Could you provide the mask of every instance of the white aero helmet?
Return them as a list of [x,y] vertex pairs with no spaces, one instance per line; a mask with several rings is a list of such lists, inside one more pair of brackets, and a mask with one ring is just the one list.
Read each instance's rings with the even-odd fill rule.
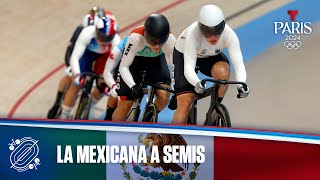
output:
[[202,35],[207,38],[211,36],[217,36],[221,35],[225,27],[225,20],[224,15],[222,11],[218,6],[214,5],[204,5],[200,10],[198,18],[198,26]]

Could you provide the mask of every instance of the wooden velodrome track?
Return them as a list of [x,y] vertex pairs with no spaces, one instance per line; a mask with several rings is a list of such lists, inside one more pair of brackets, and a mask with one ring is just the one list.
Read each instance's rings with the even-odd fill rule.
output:
[[[146,16],[153,12],[160,12],[167,16],[171,24],[171,29],[174,35],[178,36],[185,28],[195,20],[200,7],[206,4],[214,3],[223,8],[226,18],[260,1],[258,0],[244,0],[240,1],[232,0],[188,0],[161,0],[156,1],[140,0],[122,0],[121,2],[114,0],[104,1],[100,0],[84,1],[69,0],[59,1],[49,0],[45,1],[39,0],[2,0],[0,4],[1,22],[0,44],[1,50],[0,57],[1,61],[0,72],[2,80],[0,87],[0,97],[1,101],[0,112],[0,117],[33,118],[45,118],[47,112],[54,100],[58,83],[64,72],[62,65],[67,43],[75,27],[80,23],[83,16],[91,7],[99,5],[113,12],[117,17],[121,31],[121,37],[125,37],[134,27],[142,24]],[[313,38],[309,38],[302,49],[294,54],[286,52],[277,45],[265,52],[246,64],[248,75],[248,82],[252,90],[249,98],[238,101],[235,97],[235,88],[228,92],[224,102],[230,109],[234,127],[267,129],[291,131],[299,131],[316,133],[320,132],[318,116],[319,86],[309,79],[317,80],[317,68],[320,63],[315,60],[316,46],[312,45],[320,40],[320,34],[314,33]],[[227,22],[231,27],[236,28],[291,1],[287,0],[271,0],[260,5],[231,19]],[[106,97],[99,104],[97,111],[101,113],[105,105]],[[204,113],[207,99],[198,108],[203,110],[199,114]],[[309,80],[307,85],[294,80]],[[305,55],[303,62],[298,59]],[[268,67],[273,67],[271,73]],[[307,86],[311,90],[306,91]]]

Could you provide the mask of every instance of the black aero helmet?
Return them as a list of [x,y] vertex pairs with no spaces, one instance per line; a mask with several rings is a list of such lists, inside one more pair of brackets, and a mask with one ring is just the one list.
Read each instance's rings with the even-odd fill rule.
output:
[[169,23],[166,17],[160,14],[151,14],[146,20],[144,26],[144,35],[147,41],[150,45],[160,45],[164,44],[167,40],[169,36],[170,32],[170,28]]

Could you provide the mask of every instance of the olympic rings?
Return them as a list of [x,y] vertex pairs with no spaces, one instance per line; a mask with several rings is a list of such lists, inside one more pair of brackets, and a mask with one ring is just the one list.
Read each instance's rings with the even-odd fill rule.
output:
[[286,41],[285,40],[284,45],[287,49],[297,49],[301,47],[302,46],[302,42],[300,41]]

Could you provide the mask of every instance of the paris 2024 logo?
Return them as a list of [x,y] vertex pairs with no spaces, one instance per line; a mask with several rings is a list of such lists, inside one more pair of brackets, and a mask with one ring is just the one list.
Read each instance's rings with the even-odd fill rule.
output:
[[298,49],[302,46],[301,35],[308,35],[312,33],[312,29],[311,27],[312,23],[308,21],[298,21],[299,10],[288,10],[287,12],[290,18],[290,22],[283,22],[277,21],[279,22],[274,22],[274,33],[277,34],[286,34],[285,36],[285,40],[283,44],[286,48],[290,50],[294,50]]

